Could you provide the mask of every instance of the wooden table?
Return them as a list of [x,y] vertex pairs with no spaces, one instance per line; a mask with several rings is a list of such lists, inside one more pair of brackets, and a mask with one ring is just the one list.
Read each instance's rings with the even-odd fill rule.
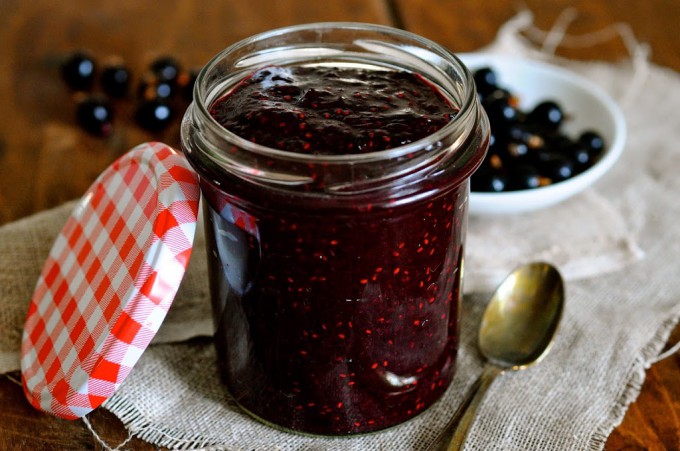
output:
[[[177,146],[179,133],[176,125],[155,136],[142,131],[130,122],[133,101],[121,102],[116,107],[115,132],[108,140],[86,135],[74,124],[74,101],[58,78],[59,59],[75,48],[88,48],[102,60],[117,54],[139,75],[153,57],[164,54],[174,55],[187,66],[199,66],[228,44],[265,29],[297,23],[331,20],[363,21],[399,26],[431,38],[457,52],[472,51],[493,41],[497,28],[517,13],[515,0],[483,2],[476,0],[348,0],[333,2],[306,0],[192,2],[188,0],[169,0],[162,2],[143,2],[120,0],[114,2],[1,0],[0,5],[0,195],[0,225],[80,196],[102,169],[134,144],[156,138]],[[524,0],[540,29],[548,30],[565,8],[573,6],[579,14],[568,31],[575,34],[598,30],[616,22],[629,22],[638,39],[651,45],[653,61],[680,71],[680,40],[677,33],[680,4],[677,0],[608,0],[556,1]],[[651,367],[640,397],[629,409],[623,422],[609,438],[605,449],[680,449],[680,355],[676,355]],[[0,377],[0,450],[102,449],[82,422],[61,421],[33,410],[25,401],[20,388],[7,377]],[[562,55],[574,58],[616,60],[628,56],[622,41],[615,39],[591,47],[558,51]],[[115,446],[128,436],[120,422],[101,408],[91,415],[91,423],[105,441]],[[135,439],[126,448],[153,449],[151,445]],[[680,327],[671,338],[672,343],[680,339]]]

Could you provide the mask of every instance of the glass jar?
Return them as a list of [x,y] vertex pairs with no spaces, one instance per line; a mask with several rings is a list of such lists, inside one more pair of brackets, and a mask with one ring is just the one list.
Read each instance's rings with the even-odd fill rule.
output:
[[[459,338],[459,323],[469,179],[482,160],[488,146],[489,125],[477,98],[471,74],[449,50],[416,35],[389,27],[351,23],[321,23],[279,29],[248,38],[225,49],[207,64],[196,80],[193,103],[186,112],[182,126],[183,151],[200,176],[204,208],[211,292],[216,330],[215,340],[221,373],[234,400],[251,415],[277,427],[311,434],[338,435],[376,431],[415,417],[442,396],[453,377]],[[353,67],[414,72],[443,95],[458,112],[452,121],[426,138],[388,150],[358,154],[324,155],[287,152],[259,145],[240,137],[220,125],[209,112],[215,102],[261,67],[294,65]]]

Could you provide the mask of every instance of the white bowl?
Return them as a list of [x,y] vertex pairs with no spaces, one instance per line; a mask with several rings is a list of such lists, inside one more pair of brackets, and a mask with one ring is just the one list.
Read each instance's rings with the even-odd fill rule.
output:
[[605,152],[593,166],[572,178],[549,185],[533,189],[495,193],[471,192],[469,209],[471,214],[509,214],[530,211],[556,204],[584,190],[605,174],[614,164],[621,155],[626,137],[626,126],[624,117],[618,105],[602,89],[585,78],[568,70],[544,63],[515,56],[478,53],[469,53],[457,55],[472,72],[482,67],[491,67],[497,74],[499,86],[509,89],[520,100],[520,109],[527,111],[541,101],[551,99],[559,103],[568,117],[561,129],[569,136],[575,137],[587,129],[596,130],[604,138],[606,146]]

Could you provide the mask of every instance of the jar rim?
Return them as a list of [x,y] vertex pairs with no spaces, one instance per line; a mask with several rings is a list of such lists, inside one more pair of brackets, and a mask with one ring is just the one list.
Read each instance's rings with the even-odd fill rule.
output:
[[[217,133],[225,133],[229,140],[242,149],[262,156],[302,163],[365,163],[400,157],[422,150],[425,144],[442,140],[453,132],[455,128],[475,111],[476,91],[472,74],[462,61],[451,51],[439,44],[417,34],[389,26],[359,22],[317,22],[281,27],[253,35],[228,46],[213,57],[199,72],[193,90],[193,106],[207,122],[203,123]],[[210,113],[204,100],[203,84],[210,71],[216,67],[221,60],[236,50],[248,44],[286,34],[313,30],[319,32],[333,29],[375,31],[380,33],[409,39],[435,51],[441,57],[445,57],[454,62],[463,78],[465,88],[464,99],[452,120],[433,133],[415,141],[389,149],[363,153],[341,154],[310,154],[281,150],[255,143],[236,134],[220,124]]]

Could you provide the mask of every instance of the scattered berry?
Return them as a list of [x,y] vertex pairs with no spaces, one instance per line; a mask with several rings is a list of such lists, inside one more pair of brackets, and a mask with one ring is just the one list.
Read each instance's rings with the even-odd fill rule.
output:
[[153,61],[151,65],[151,72],[162,82],[167,82],[171,84],[175,84],[180,73],[180,66],[176,59],[170,56],[163,56],[165,57],[160,57]]
[[128,69],[121,64],[116,64],[114,65],[110,65],[103,68],[100,81],[102,88],[107,95],[114,98],[121,98],[126,96],[130,82],[130,73]]
[[144,77],[140,82],[139,87],[139,92],[140,98],[148,100],[159,99],[167,100],[174,95],[175,91],[174,85],[155,76],[153,75]]
[[107,100],[101,96],[89,96],[78,103],[76,111],[77,120],[79,124],[83,129],[92,134],[105,137],[110,135],[112,131],[113,110]]
[[140,103],[135,114],[135,118],[138,125],[148,131],[155,132],[161,131],[169,125],[174,116],[172,109],[167,103],[159,99],[154,99],[150,100],[145,100]]
[[85,52],[79,51],[71,54],[64,62],[61,68],[63,79],[70,88],[77,91],[84,91],[90,89],[94,83],[96,68],[95,60]]
[[[108,99],[121,99],[126,97],[133,82],[132,72],[120,61],[112,61],[105,65],[97,78],[97,64],[94,58],[84,51],[75,51],[69,55],[61,66],[62,77],[67,85],[75,91],[90,91],[96,82],[102,93],[90,96],[80,101],[77,107],[77,120],[80,126],[90,133],[100,136],[108,136],[112,131],[112,123],[113,111]],[[139,126],[150,132],[159,132],[165,129],[176,117],[174,109],[182,108],[192,101],[194,84],[201,69],[184,71],[176,59],[170,56],[164,56],[156,59],[151,63],[143,76],[139,78],[135,87],[139,95],[135,98],[138,104],[135,110],[134,119]]]

